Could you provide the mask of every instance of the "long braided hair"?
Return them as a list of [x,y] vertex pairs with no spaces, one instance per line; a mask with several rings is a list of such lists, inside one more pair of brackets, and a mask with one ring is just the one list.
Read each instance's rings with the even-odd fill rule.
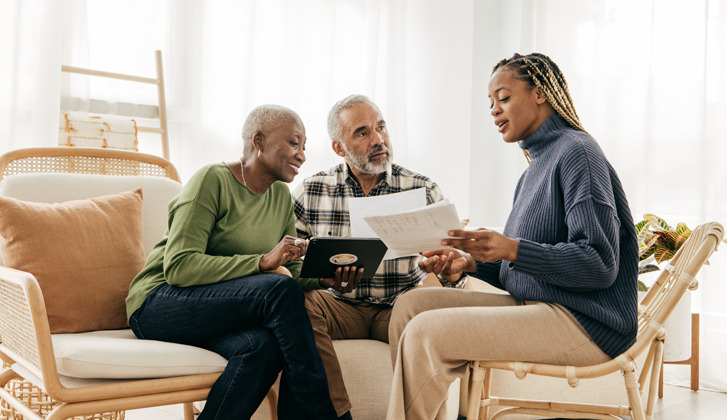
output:
[[527,83],[532,87],[537,87],[545,94],[548,101],[555,111],[561,116],[574,128],[581,131],[586,131],[581,124],[577,114],[564,76],[557,64],[544,54],[536,53],[522,55],[516,53],[510,58],[501,60],[493,68],[493,74],[498,70],[511,70],[514,77]]

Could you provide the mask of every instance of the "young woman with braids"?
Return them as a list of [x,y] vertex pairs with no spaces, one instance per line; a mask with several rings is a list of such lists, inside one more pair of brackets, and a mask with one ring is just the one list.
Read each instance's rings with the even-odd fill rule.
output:
[[394,374],[388,419],[440,419],[445,414],[444,403],[450,382],[464,374],[468,360],[511,360],[580,366],[604,362],[624,351],[634,342],[637,328],[637,243],[632,217],[621,183],[595,140],[584,130],[575,111],[564,76],[554,62],[543,54],[516,55],[495,65],[488,88],[494,123],[506,143],[519,143],[530,163],[516,187],[513,206],[502,234],[488,230],[452,230],[442,244],[449,249],[424,253],[426,260],[419,264],[426,271],[441,274],[468,273],[510,293],[498,294],[442,288],[421,288],[402,295],[394,306],[389,333],[394,365]]

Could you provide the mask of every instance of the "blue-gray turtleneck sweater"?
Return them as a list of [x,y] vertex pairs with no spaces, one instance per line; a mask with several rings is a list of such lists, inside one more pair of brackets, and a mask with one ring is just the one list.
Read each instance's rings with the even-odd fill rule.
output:
[[505,236],[520,240],[516,262],[477,263],[476,276],[520,299],[560,304],[571,312],[601,349],[609,356],[615,357],[634,343],[637,329],[637,294],[638,248],[633,220],[620,180],[597,143],[589,134],[572,128],[563,118],[556,114],[547,119],[536,131],[521,143],[521,147],[527,149],[533,161],[520,178],[515,194],[513,207],[504,229]]

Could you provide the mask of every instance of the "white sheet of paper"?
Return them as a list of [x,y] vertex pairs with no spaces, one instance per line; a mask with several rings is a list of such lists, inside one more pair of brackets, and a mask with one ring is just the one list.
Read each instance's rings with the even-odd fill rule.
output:
[[[371,216],[383,215],[391,213],[412,210],[426,206],[426,188],[418,188],[411,190],[378,196],[349,198],[348,201],[351,235],[353,237],[379,237],[364,220],[364,217]],[[383,260],[397,258],[404,255],[395,255],[390,248],[385,255]]]
[[448,237],[447,231],[461,229],[461,223],[455,206],[446,199],[437,203],[417,209],[385,215],[368,216],[363,219],[385,244],[394,255],[403,256],[425,251],[442,249],[441,240]]

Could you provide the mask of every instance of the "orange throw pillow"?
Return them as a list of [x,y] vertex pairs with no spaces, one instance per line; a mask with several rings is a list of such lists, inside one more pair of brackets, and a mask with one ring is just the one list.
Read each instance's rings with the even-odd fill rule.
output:
[[44,297],[51,333],[65,333],[124,328],[128,326],[125,305],[129,284],[146,263],[142,239],[142,189],[132,191],[82,200],[76,200],[60,203],[35,203],[0,196],[0,235],[3,239],[0,248],[4,265],[33,274],[38,281]]

